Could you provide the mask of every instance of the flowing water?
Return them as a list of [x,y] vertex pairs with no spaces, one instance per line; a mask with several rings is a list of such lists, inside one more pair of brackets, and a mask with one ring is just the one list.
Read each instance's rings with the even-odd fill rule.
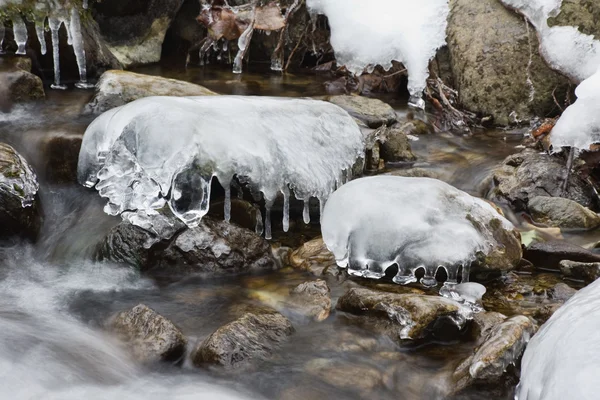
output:
[[[37,244],[16,243],[4,244],[0,250],[0,399],[227,399],[250,398],[302,399],[319,398],[428,399],[440,398],[446,387],[450,371],[473,350],[470,342],[428,343],[412,348],[400,348],[389,340],[363,330],[348,317],[335,312],[324,322],[312,323],[288,313],[297,331],[275,356],[251,369],[227,374],[217,370],[195,368],[190,363],[139,365],[104,327],[108,318],[116,312],[144,303],[173,321],[189,339],[190,348],[220,326],[232,320],[242,309],[278,299],[285,290],[312,278],[306,274],[286,268],[268,275],[208,280],[189,278],[181,280],[152,280],[125,266],[91,261],[94,247],[119,220],[105,215],[102,210],[103,202],[94,190],[86,190],[73,183],[55,183],[51,176],[47,144],[51,138],[82,134],[91,118],[80,116],[80,110],[90,96],[90,91],[49,91],[46,101],[13,107],[10,113],[0,114],[0,141],[10,143],[32,163],[39,176],[44,225]],[[448,182],[477,195],[480,183],[490,170],[507,155],[516,152],[520,137],[512,133],[491,131],[471,138],[446,134],[423,136],[412,145],[419,159],[415,166],[439,172]],[[155,68],[142,71],[191,80],[223,93],[292,96],[324,95],[323,78],[315,75],[281,75],[251,71],[237,76],[219,69],[164,71]],[[348,286],[331,278],[333,304]],[[465,398],[491,398],[487,391],[475,391]],[[495,393],[496,398],[511,398],[511,388]]]

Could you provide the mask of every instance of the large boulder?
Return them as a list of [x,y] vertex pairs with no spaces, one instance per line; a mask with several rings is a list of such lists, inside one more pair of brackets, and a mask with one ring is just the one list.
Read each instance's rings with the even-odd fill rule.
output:
[[192,361],[196,366],[211,365],[218,365],[229,369],[246,367],[253,361],[263,360],[271,357],[278,346],[282,343],[294,332],[294,328],[288,319],[276,312],[268,313],[247,313],[236,320],[221,327],[198,345],[192,354]]
[[563,193],[562,187],[567,173],[566,162],[558,157],[540,153],[530,149],[507,157],[498,168],[493,171],[485,183],[490,186],[486,197],[492,201],[511,205],[517,211],[527,210],[529,200],[538,196],[564,197],[575,201],[587,208],[594,208],[594,190],[591,185],[575,173],[570,174],[568,189]]
[[485,116],[493,116],[495,124],[507,125],[513,122],[527,121],[536,116],[545,116],[559,111],[554,103],[553,92],[560,100],[566,96],[568,88],[568,80],[550,69],[545,63],[538,51],[538,41],[535,29],[526,22],[523,17],[506,8],[497,0],[450,0],[450,14],[448,19],[447,38],[455,84],[463,107],[469,110]]
[[130,310],[121,312],[110,321],[110,327],[128,346],[133,355],[139,360],[146,362],[159,361],[175,361],[179,359],[183,356],[187,342],[186,338],[178,328],[170,321],[150,308],[143,304],[139,304]]
[[98,114],[108,110],[128,103],[144,97],[155,96],[195,96],[214,95],[217,94],[199,85],[183,81],[161,77],[141,74],[126,71],[112,70],[104,73],[101,77],[96,86],[95,94],[91,101],[86,105],[85,110],[88,113]]
[[35,238],[41,226],[41,219],[38,192],[39,186],[36,175],[27,161],[10,146],[0,142],[0,238],[6,238],[13,235],[20,235]]
[[0,58],[0,109],[7,109],[13,103],[24,102],[44,98],[45,94],[42,81],[39,77],[31,73],[32,63],[30,59],[26,57],[20,57],[4,57]]
[[125,67],[153,63],[160,61],[163,42],[167,31],[172,21],[184,0],[104,0],[93,4],[93,14],[100,27],[100,31],[107,43],[110,50]]
[[365,317],[372,317],[374,322],[367,325],[387,333],[394,340],[401,343],[407,340],[414,340],[427,337],[442,320],[451,321],[461,329],[466,326],[468,311],[460,304],[455,301],[443,297],[406,293],[401,294],[381,292],[363,288],[352,288],[339,299],[336,306],[338,310]]
[[173,232],[169,237],[159,237],[152,232],[124,221],[111,230],[100,246],[98,252],[99,258],[134,265],[152,275],[175,275],[198,274],[209,276],[231,275],[250,272],[272,270],[276,265],[269,243],[252,231],[218,220],[205,216],[197,228],[187,228],[181,223],[173,222]]
[[529,200],[528,208],[531,215],[536,222],[565,229],[573,229],[588,230],[597,228],[600,224],[600,216],[587,208],[572,200],[558,197],[537,196]]

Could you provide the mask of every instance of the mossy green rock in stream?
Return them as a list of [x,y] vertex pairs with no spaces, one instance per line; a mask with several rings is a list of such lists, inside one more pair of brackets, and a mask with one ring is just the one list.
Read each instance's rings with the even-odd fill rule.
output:
[[161,360],[172,361],[179,360],[184,354],[187,340],[181,331],[170,321],[150,308],[143,304],[139,304],[130,310],[121,312],[110,321],[110,328],[125,342],[136,359],[146,362],[161,361]]
[[556,17],[549,18],[548,23],[549,27],[556,26],[575,26],[582,33],[594,36],[596,40],[600,40],[600,3],[596,0],[562,0],[561,11]]
[[572,200],[558,197],[537,196],[529,200],[528,209],[535,222],[566,229],[573,229],[588,230],[596,228],[600,225],[600,216],[576,202]]
[[507,125],[516,121],[526,122],[536,116],[544,116],[556,114],[560,111],[553,102],[553,91],[560,103],[565,96],[569,87],[568,80],[550,69],[543,60],[538,51],[538,42],[535,29],[527,25],[523,17],[507,9],[497,0],[450,0],[450,12],[447,31],[447,40],[455,83],[463,107],[484,116],[493,115],[495,124]]
[[85,107],[85,113],[99,114],[108,110],[128,103],[141,98],[153,96],[195,96],[216,95],[216,93],[202,86],[183,81],[156,76],[141,74],[126,71],[114,70],[104,72],[97,84],[95,93],[93,98]]
[[248,367],[251,362],[263,360],[271,357],[278,347],[282,343],[294,332],[294,328],[288,319],[276,312],[255,314],[247,313],[234,321],[222,326],[197,346],[191,356],[193,362],[195,366],[216,365],[229,369]]
[[39,185],[34,171],[24,158],[10,146],[0,142],[0,239],[5,239],[14,235],[25,236],[31,238],[35,238],[41,226],[41,217],[38,194]]

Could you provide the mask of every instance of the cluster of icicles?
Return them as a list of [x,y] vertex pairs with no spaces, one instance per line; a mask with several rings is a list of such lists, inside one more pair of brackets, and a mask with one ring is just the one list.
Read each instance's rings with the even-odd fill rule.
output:
[[[50,87],[54,89],[67,89],[65,85],[61,83],[60,72],[59,30],[64,23],[68,38],[68,44],[73,47],[79,71],[80,81],[74,85],[79,88],[90,88],[94,86],[87,82],[87,76],[86,61],[79,9],[76,7],[66,8],[54,1],[45,3],[40,2],[36,11],[35,29],[42,55],[46,55],[47,49],[45,35],[46,19],[50,29],[53,55],[54,71],[54,82]],[[26,54],[26,46],[28,39],[27,27],[22,16],[17,14],[11,17],[13,27],[14,39],[18,48],[16,54],[21,55]],[[5,35],[5,27],[0,20],[0,53]],[[84,10],[88,7],[88,1],[84,0],[83,5]]]

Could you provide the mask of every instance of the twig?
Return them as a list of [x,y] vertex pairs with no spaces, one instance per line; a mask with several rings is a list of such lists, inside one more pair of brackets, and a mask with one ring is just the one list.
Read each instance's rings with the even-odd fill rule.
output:
[[284,68],[284,71],[287,71],[290,66],[292,60],[295,53],[298,49],[304,37],[308,31],[308,25],[307,25],[305,30],[304,31],[301,35],[296,45],[291,52]]

